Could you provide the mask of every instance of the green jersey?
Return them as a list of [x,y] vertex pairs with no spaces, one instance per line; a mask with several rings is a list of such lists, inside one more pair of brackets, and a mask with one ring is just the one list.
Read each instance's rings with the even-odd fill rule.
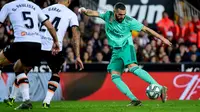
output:
[[105,22],[105,27],[106,35],[108,39],[108,42],[111,47],[120,47],[124,46],[128,41],[131,45],[130,40],[132,40],[132,36],[131,31],[133,30],[137,31],[141,31],[143,27],[143,24],[142,24],[135,19],[126,15],[123,21],[120,23],[115,20],[114,13],[111,11],[107,11],[107,12],[103,14],[99,14],[99,17],[103,19]]

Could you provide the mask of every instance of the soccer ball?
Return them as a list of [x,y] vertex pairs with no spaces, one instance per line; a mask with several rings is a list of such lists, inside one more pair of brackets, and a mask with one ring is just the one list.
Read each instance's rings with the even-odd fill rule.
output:
[[147,98],[154,100],[160,97],[161,93],[161,90],[157,84],[151,84],[147,87],[146,91],[146,95],[149,97]]

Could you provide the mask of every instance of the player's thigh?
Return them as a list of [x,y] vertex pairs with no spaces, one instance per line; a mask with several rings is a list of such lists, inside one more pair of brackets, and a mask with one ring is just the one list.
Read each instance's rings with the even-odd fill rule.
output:
[[26,42],[22,43],[22,48],[21,48],[23,51],[21,56],[20,59],[23,65],[27,67],[32,67],[40,64],[41,58],[41,44],[39,43]]
[[0,67],[2,67],[10,64],[11,63],[5,56],[2,50],[0,53]]
[[122,59],[114,56],[112,56],[112,57],[109,64],[107,68],[107,71],[110,73],[121,73],[119,74],[123,73],[124,68],[124,64]]
[[0,53],[0,66],[5,66],[15,62],[19,59],[20,52],[18,52],[19,47],[21,47],[16,43],[12,43],[14,44],[9,45],[3,49]]
[[120,55],[121,55],[121,57],[123,60],[124,64],[126,67],[131,64],[137,64],[138,62],[137,61],[136,52],[134,46],[130,45],[127,45],[123,50]]
[[15,62],[17,63],[15,63],[13,68],[14,72],[25,72],[27,74],[30,70],[32,68],[28,67],[27,67],[22,63],[20,59]]

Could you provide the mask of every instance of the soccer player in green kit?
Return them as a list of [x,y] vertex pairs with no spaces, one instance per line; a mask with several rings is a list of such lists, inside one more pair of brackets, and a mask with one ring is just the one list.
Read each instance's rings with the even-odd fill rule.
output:
[[163,103],[166,102],[167,98],[167,87],[159,85],[150,75],[149,73],[142,69],[138,67],[137,62],[136,56],[136,52],[133,44],[131,32],[133,30],[138,31],[142,31],[140,30],[147,32],[156,37],[160,39],[166,44],[170,46],[171,46],[171,42],[166,39],[151,29],[145,26],[139,22],[135,19],[126,15],[126,8],[124,4],[120,2],[114,5],[114,11],[108,11],[103,14],[100,14],[99,12],[88,9],[86,9],[83,7],[79,9],[79,12],[84,14],[88,16],[98,17],[102,18],[105,22],[105,28],[106,34],[108,41],[109,44],[113,50],[112,52],[112,56],[109,64],[107,68],[108,70],[111,74],[111,78],[114,83],[120,91],[128,97],[131,101],[129,105],[127,106],[140,106],[142,105],[141,101],[134,96],[127,85],[122,81],[121,76],[125,67],[128,67],[129,71],[130,72],[136,75],[142,79],[143,80],[150,84],[158,84],[161,90],[161,98]]

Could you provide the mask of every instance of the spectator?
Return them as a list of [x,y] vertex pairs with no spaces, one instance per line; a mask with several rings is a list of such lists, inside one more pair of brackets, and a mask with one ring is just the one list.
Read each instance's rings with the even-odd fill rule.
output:
[[[181,59],[183,62],[188,61],[188,54],[189,50],[188,49],[185,45],[186,44],[182,43],[178,46],[180,47],[176,50],[175,54],[180,54],[181,58]],[[174,57],[175,59],[175,56]]]
[[162,62],[166,64],[167,64],[171,63],[168,56],[166,55],[165,54],[162,58]]
[[152,50],[156,52],[157,48],[157,45],[155,44],[157,44],[156,41],[157,40],[151,40],[151,44]]
[[96,32],[100,33],[100,27],[101,29],[100,24],[94,24],[94,32]]
[[148,34],[142,31],[139,33],[139,45],[144,48],[146,45],[146,44],[150,42],[148,35]]
[[168,31],[166,36],[169,41],[173,41],[174,37],[173,39],[173,32],[172,31]]
[[86,63],[92,63],[92,61],[93,60],[89,59],[89,56],[88,52],[84,52],[83,58],[83,62]]
[[182,39],[187,40],[185,39],[186,35],[186,31],[187,27],[184,23],[184,22],[183,18],[179,18],[178,23],[179,24],[175,24],[174,33],[176,42],[178,39],[179,38],[184,38]]
[[63,49],[65,49],[69,46],[70,40],[67,38],[63,38]]
[[150,26],[148,25],[148,21],[147,20],[143,20],[143,22],[142,22],[144,26],[148,26],[146,27]]
[[198,33],[200,30],[200,21],[198,16],[197,15],[193,15],[192,17],[192,21],[187,24],[188,30],[187,32],[190,33]]
[[67,58],[66,62],[69,63],[75,63],[75,57],[73,52],[69,52],[67,56]]
[[134,44],[135,49],[137,57],[137,61],[139,62],[143,61],[143,57],[142,50],[141,46],[140,48],[138,44]]
[[155,55],[151,57],[150,60],[151,63],[157,63],[158,61],[158,57],[157,59],[156,55]]
[[103,41],[103,46],[108,46],[108,41],[106,37]]
[[166,36],[168,31],[171,31],[174,26],[174,24],[172,20],[170,20],[168,14],[165,12],[163,12],[163,17],[159,22],[158,20],[157,26],[159,31],[161,31],[164,36],[165,38]]
[[158,58],[161,59],[167,54],[164,47],[162,45],[159,49],[158,54]]
[[194,63],[197,62],[198,62],[198,58],[196,54],[194,53],[192,54],[191,54],[190,58],[190,62]]
[[94,62],[103,63],[106,61],[103,61],[103,54],[101,52],[97,52],[96,57],[94,61]]
[[181,58],[180,54],[176,54],[175,57],[175,63],[180,63],[182,61]]
[[196,44],[192,44],[190,47],[190,51],[188,53],[189,57],[190,56],[193,54],[195,54],[199,57],[200,56],[200,52],[199,52]]
[[[187,35],[186,33],[187,39],[190,41],[188,42],[195,43],[197,44],[197,40],[198,41],[200,41],[200,21],[198,16],[197,15],[193,15],[192,17],[192,21],[190,22],[188,22],[187,27]],[[200,47],[200,43],[198,43],[199,45],[198,46]]]
[[109,46],[104,46],[102,50],[103,57],[103,61],[109,61],[111,58],[111,54]]
[[93,36],[91,40],[93,43],[93,49],[100,50],[100,49],[102,46],[102,44],[100,40],[99,39],[99,32],[95,31],[93,34]]
[[197,45],[197,34],[195,32],[191,32],[187,35],[186,39],[187,43],[196,43]]
[[151,56],[155,55],[155,53],[152,49],[151,45],[149,44],[148,43],[143,51],[144,61],[147,62],[149,61]]
[[85,23],[82,21],[80,21],[79,24],[80,32],[82,36],[84,35],[85,31]]
[[93,49],[94,48],[90,45],[88,45],[86,49],[86,52],[88,52],[90,60],[91,59],[93,59],[94,54]]
[[81,14],[78,12],[79,8],[80,7],[76,6],[73,8],[73,12],[77,15],[78,19],[78,21],[81,21],[82,19]]
[[94,43],[92,39],[88,40],[88,41],[87,45],[92,46],[93,49],[94,47],[93,48],[94,44]]
[[71,52],[73,52],[73,48],[71,47],[67,47],[66,52],[68,54]]
[[174,46],[167,46],[165,52],[166,50],[167,55],[170,56],[171,55],[174,48],[172,47]]

